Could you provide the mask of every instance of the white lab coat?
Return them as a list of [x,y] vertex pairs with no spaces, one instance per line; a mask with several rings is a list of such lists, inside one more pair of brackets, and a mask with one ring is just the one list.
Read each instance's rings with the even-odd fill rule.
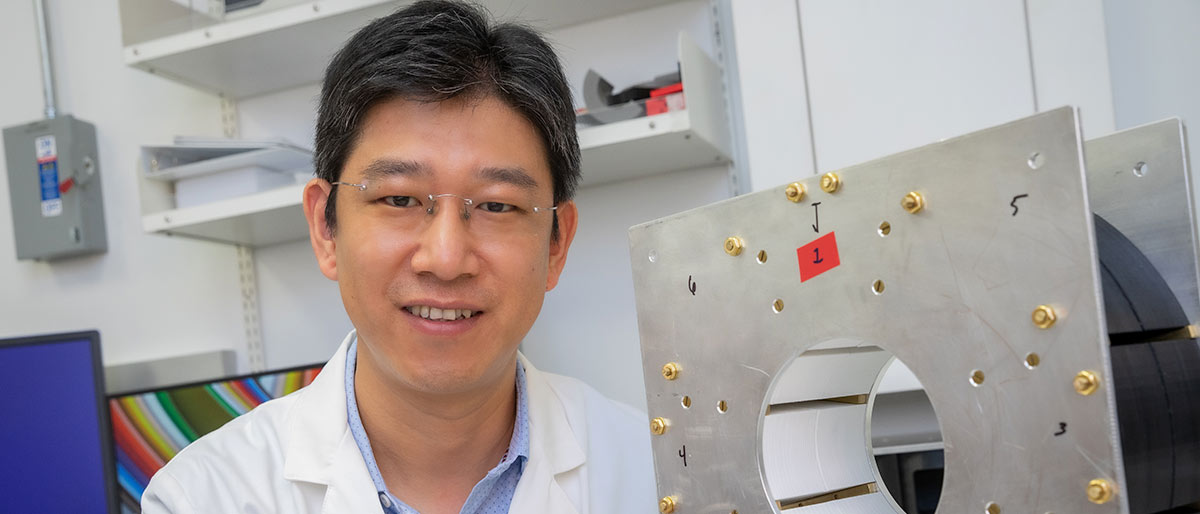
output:
[[[153,477],[142,499],[143,513],[164,513],[307,513],[350,514],[383,512],[378,496],[348,425],[344,386],[346,350],[355,334],[351,333],[311,385],[295,393],[264,404],[189,445]],[[526,373],[530,424],[530,455],[513,497],[510,513],[593,514],[655,512],[657,503],[646,415],[609,400],[579,380],[537,371],[522,355]]]

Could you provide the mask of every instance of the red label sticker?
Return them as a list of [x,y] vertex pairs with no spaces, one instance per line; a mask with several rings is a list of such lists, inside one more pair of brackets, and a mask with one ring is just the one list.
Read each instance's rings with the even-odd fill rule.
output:
[[840,263],[835,235],[831,232],[797,249],[801,282],[806,281],[839,265]]

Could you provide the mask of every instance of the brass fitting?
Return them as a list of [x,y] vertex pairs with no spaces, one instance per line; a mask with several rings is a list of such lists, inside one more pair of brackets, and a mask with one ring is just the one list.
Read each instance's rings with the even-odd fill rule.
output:
[[662,367],[661,373],[664,379],[669,381],[674,380],[679,376],[680,371],[680,367],[677,363],[673,362],[669,362]]
[[1040,305],[1032,312],[1032,321],[1039,329],[1047,329],[1054,325],[1057,319],[1056,314],[1053,308],[1047,305]]
[[841,184],[839,175],[834,172],[828,172],[821,177],[820,184],[821,189],[827,193],[834,193],[838,191]]
[[1076,375],[1073,381],[1074,389],[1080,394],[1085,396],[1090,395],[1096,391],[1100,384],[1099,378],[1094,372],[1087,370],[1083,370]]
[[653,435],[662,435],[666,432],[668,425],[667,420],[661,417],[656,417],[651,420],[650,425],[650,429]]
[[1112,483],[1105,479],[1094,479],[1089,482],[1086,490],[1089,501],[1096,504],[1103,504],[1109,502],[1112,498],[1115,492],[1115,487]]
[[663,514],[670,514],[675,511],[676,503],[676,496],[667,496],[660,499],[659,504],[659,512]]
[[744,247],[743,241],[738,236],[732,236],[725,239],[724,248],[727,254],[734,256],[740,255]]
[[793,182],[786,187],[785,191],[785,195],[789,201],[796,203],[802,200],[805,194],[805,189],[802,183],[797,182]]
[[915,214],[924,209],[924,201],[923,197],[920,193],[913,191],[915,192],[908,192],[902,200],[901,204],[904,209],[911,214]]

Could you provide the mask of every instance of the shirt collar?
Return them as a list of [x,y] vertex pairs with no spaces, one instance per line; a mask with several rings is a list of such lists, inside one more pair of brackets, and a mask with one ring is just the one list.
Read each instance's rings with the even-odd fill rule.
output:
[[[357,358],[357,336],[347,349],[345,375],[345,387],[347,411],[347,419],[351,433],[362,455],[377,491],[395,501],[395,497],[390,494],[380,472],[360,417],[355,394],[354,381]],[[508,448],[502,460],[488,475],[491,476],[502,472],[515,464],[521,470],[529,457],[529,418],[527,389],[525,369],[519,358],[516,365],[516,412],[513,431]]]

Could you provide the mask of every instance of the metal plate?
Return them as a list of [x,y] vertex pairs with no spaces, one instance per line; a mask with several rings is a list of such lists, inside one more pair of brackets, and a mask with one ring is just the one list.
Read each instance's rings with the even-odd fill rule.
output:
[[[1131,241],[1154,266],[1170,286],[1191,323],[1200,322],[1200,274],[1197,270],[1197,239],[1184,129],[1180,119],[1169,119],[1129,129],[1089,141],[1085,144],[1090,202],[1095,213],[1104,218]],[[1135,171],[1140,163],[1144,166],[1141,176]],[[1180,327],[1145,327],[1152,330]]]
[[[818,176],[801,181],[808,193],[798,204],[787,200],[782,186],[634,227],[629,231],[650,416],[667,418],[670,428],[652,441],[660,496],[675,496],[680,513],[770,512],[779,508],[764,475],[764,458],[763,423],[776,378],[795,356],[807,350],[853,353],[876,345],[904,361],[922,382],[939,417],[946,448],[946,476],[938,513],[982,512],[993,501],[1005,512],[1126,513],[1123,495],[1102,506],[1089,503],[1084,492],[1088,481],[1103,477],[1119,486],[1122,473],[1090,210],[1086,193],[1077,115],[1073,109],[1064,108],[839,171],[843,187],[834,194],[821,191]],[[818,258],[804,245],[834,233],[840,265],[802,281],[798,269]],[[1103,382],[1098,392],[1086,397],[1074,392],[1071,379],[1081,370],[1096,370]],[[1054,306],[1058,323],[1042,331],[1031,322],[1031,312],[1040,304]],[[901,208],[901,199],[912,190],[924,195],[926,209],[913,215]],[[740,237],[746,246],[740,256],[729,256],[721,245],[730,236]],[[678,362],[682,370],[676,380],[665,381],[658,369],[667,362]],[[817,368],[818,380],[842,381],[838,367]],[[846,500],[838,500],[788,512],[816,512]],[[1040,365],[1030,370],[1023,362],[1029,352],[1040,354]],[[987,378],[977,387],[968,379],[976,369]],[[876,279],[886,284],[882,295],[871,290]],[[877,230],[885,220],[891,227],[885,238]],[[876,382],[867,380],[859,392],[868,393]],[[821,462],[795,462],[795,466],[823,466]],[[870,461],[870,449],[864,444],[861,458]],[[772,308],[776,299],[784,303],[781,313]]]

